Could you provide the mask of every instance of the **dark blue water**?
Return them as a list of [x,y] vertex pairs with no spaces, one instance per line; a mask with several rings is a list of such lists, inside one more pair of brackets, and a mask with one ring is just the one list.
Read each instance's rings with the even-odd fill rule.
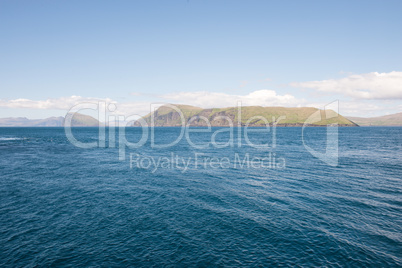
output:
[[[0,128],[0,266],[134,266],[199,266],[325,266],[329,267],[350,266],[402,266],[402,128],[339,128],[339,165],[331,166],[309,154],[301,141],[301,128],[277,128],[276,148],[264,148],[254,148],[244,144],[244,136],[240,137],[241,146],[237,146],[239,139],[237,129],[233,137],[234,147],[224,147],[231,133],[223,132],[216,136],[217,144],[225,148],[193,148],[185,139],[171,148],[153,149],[149,141],[137,149],[126,148],[124,161],[119,160],[119,150],[106,140],[105,148],[80,149],[68,142],[63,128]],[[305,132],[306,144],[324,153],[326,128],[310,128]],[[176,139],[180,128],[156,128],[155,133],[156,145]],[[83,142],[98,141],[97,128],[78,128],[73,130],[76,138]],[[192,133],[191,138],[194,143],[201,144],[211,140],[211,133]],[[139,140],[141,130],[133,128],[126,131],[127,140],[134,142]],[[272,133],[250,133],[250,141],[259,142]],[[163,159],[164,167],[152,168],[151,160]],[[221,166],[217,165],[224,157],[226,162]],[[243,165],[236,164],[236,154]],[[189,163],[186,169],[182,163],[183,159]],[[263,166],[257,161],[266,158]],[[270,153],[271,166],[266,162]],[[197,153],[199,158],[195,164],[194,158]]]

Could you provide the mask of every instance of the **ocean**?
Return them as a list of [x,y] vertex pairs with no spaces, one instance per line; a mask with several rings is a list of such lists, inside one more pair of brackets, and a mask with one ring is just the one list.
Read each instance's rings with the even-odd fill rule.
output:
[[[304,129],[297,127],[279,127],[268,132],[257,128],[246,136],[243,129],[212,128],[212,132],[188,132],[178,139],[183,129],[171,127],[150,129],[147,138],[141,141],[143,134],[139,128],[127,128],[123,140],[119,130],[106,129],[106,136],[99,135],[97,128],[74,128],[72,132],[77,142],[98,144],[89,148],[77,147],[69,141],[63,128],[10,128],[2,127],[0,133],[0,267],[7,267],[69,267],[95,266],[118,267],[132,266],[147,267],[250,267],[292,266],[349,267],[355,266],[378,267],[402,267],[402,127],[351,127],[337,128],[336,142],[328,145],[330,154],[326,154],[328,127],[313,127]],[[327,162],[320,156],[327,155],[331,161]],[[320,154],[312,155],[311,150]]]

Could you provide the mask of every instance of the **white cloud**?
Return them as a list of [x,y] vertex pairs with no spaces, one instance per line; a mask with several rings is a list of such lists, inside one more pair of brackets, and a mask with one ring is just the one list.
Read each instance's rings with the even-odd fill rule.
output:
[[357,75],[353,75],[340,79],[332,79],[319,81],[299,82],[289,84],[294,87],[309,88],[324,92],[333,93],[337,93],[358,99],[402,99],[402,72],[393,71],[388,73],[381,73],[375,72]]
[[359,102],[351,101],[341,101],[339,104],[339,113],[345,116],[352,116],[371,117],[376,116],[379,114],[384,114],[387,109],[387,108],[376,103]]
[[24,99],[4,100],[0,100],[0,107],[17,108],[40,109],[68,110],[75,105],[85,102],[91,102],[104,101],[109,103],[113,100],[106,98],[107,99],[91,98],[85,98],[80,96],[76,96],[72,95],[74,96],[68,97],[55,98],[44,100],[36,100]]
[[184,92],[172,93],[159,96],[161,98],[169,102],[180,104],[185,104],[202,107],[202,108],[227,107],[236,106],[238,101],[241,101],[243,106],[281,106],[290,107],[299,106],[305,103],[305,99],[297,99],[292,95],[289,94],[279,95],[273,90],[257,90],[245,95],[239,95],[215,92],[200,91],[196,92]]
[[152,107],[151,106],[151,102],[127,102],[125,103],[118,103],[116,104],[117,108],[115,114],[127,116],[135,115],[140,117],[146,115],[151,112],[151,109],[159,106],[163,104],[156,105],[152,105]]
[[[288,94],[280,95],[272,90],[258,90],[248,94],[242,95],[229,94],[225,93],[200,91],[196,92],[182,92],[166,94],[156,97],[155,102],[162,100],[159,105],[163,103],[185,104],[197,106],[204,108],[227,107],[236,106],[238,101],[241,101],[243,106],[277,106],[292,107],[305,105],[306,101],[303,99],[297,99],[292,95]],[[126,102],[120,103],[108,98],[104,99],[96,98],[87,98],[79,96],[72,96],[70,97],[65,97],[42,100],[19,99],[7,100],[0,100],[0,107],[33,109],[56,110],[65,110],[66,112],[74,106],[78,104],[87,102],[92,103],[96,103],[100,101],[106,102],[107,104],[112,103],[116,104],[116,109],[112,114],[121,115],[145,115],[149,113],[151,109],[151,102]],[[153,108],[158,105],[153,104]]]
[[[95,103],[102,101],[107,104],[114,103],[117,109],[112,112],[108,112],[109,115],[125,115],[123,116],[135,115],[142,116],[151,112],[151,103],[153,108],[164,103],[185,104],[206,108],[214,108],[231,107],[236,106],[238,101],[241,101],[243,106],[272,106],[295,107],[303,107],[307,106],[311,107],[322,108],[330,102],[336,99],[318,100],[308,102],[304,99],[300,99],[290,94],[285,94],[281,95],[273,90],[257,90],[244,95],[202,91],[194,92],[182,92],[165,94],[160,96],[155,96],[154,102],[148,101],[117,102],[112,99],[106,98],[90,98],[78,96],[74,96],[48,99],[44,100],[17,99],[9,100],[0,100],[0,107],[5,107],[17,109],[21,108],[29,110],[60,110],[66,113],[75,105],[86,102]],[[358,116],[367,117],[393,113],[401,111],[402,107],[399,100],[339,100],[339,113],[348,116]]]
[[[78,104],[87,103],[93,103],[104,102],[108,105],[114,103],[116,107],[115,111],[109,113],[109,114],[122,115],[128,116],[129,115],[144,115],[150,112],[150,103],[148,102],[117,103],[117,102],[109,98],[89,98],[78,96],[73,96],[68,97],[54,98],[43,100],[18,99],[8,100],[0,100],[0,107],[4,107],[17,109],[21,108],[26,109],[53,110],[62,110],[67,113],[71,108]],[[83,110],[84,113],[88,113],[88,111]]]
[[[380,101],[376,100],[338,100],[339,102],[338,113],[344,116],[369,117],[373,117],[380,116],[387,114],[391,114],[400,112],[402,110],[402,106],[397,103],[398,102],[385,100]],[[313,102],[305,105],[307,107],[313,107],[323,109],[331,102]]]

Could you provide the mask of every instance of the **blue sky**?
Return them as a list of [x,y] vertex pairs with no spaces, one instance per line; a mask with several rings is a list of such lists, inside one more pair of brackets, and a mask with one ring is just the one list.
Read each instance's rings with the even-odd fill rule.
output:
[[281,106],[321,106],[336,99],[340,99],[340,114],[368,116],[402,112],[402,1],[197,1],[193,0],[157,1],[36,1],[2,0],[0,5],[0,117],[21,116],[36,118],[65,114],[69,105],[81,100],[104,100],[116,102],[122,113],[144,113],[145,104],[151,102],[168,102],[207,106],[236,106],[235,99],[245,100],[246,105]]

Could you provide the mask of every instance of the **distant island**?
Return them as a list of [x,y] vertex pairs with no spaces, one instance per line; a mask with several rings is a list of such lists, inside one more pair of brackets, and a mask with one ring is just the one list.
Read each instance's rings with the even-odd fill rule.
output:
[[71,125],[74,127],[92,127],[102,125],[98,120],[90,116],[77,113],[74,114],[67,114],[66,118],[61,116],[59,117],[52,117],[44,119],[29,119],[25,117],[18,117],[0,118],[0,127],[63,127],[65,119],[72,116]]
[[[277,107],[246,106],[241,108],[241,114],[240,125],[244,127],[248,121],[248,126],[265,126],[265,121],[257,117],[262,117],[266,119],[268,123],[273,124],[272,119],[278,120],[281,116],[285,117],[276,122],[276,126],[303,126],[307,120],[309,126],[325,126],[337,123],[340,126],[402,126],[402,112],[394,114],[370,118],[356,117],[344,117],[331,110],[320,110],[316,108],[308,107],[295,108]],[[234,126],[238,126],[238,111],[237,107],[202,109],[204,108],[186,105],[173,105],[183,112],[184,122],[190,126],[206,126],[205,118],[211,123],[211,126],[229,126],[228,117],[232,122]],[[44,119],[29,119],[25,117],[16,117],[0,118],[0,127],[63,127],[66,118],[73,116],[71,122],[73,127],[88,127],[107,126],[100,122],[92,116],[76,113],[74,114],[69,114],[65,117],[51,117]],[[181,119],[180,114],[169,106],[160,106],[154,113],[154,126],[161,127],[166,127],[181,126]],[[151,113],[141,118],[151,127]],[[141,126],[140,120],[133,123],[132,126],[136,127]],[[313,115],[313,124],[308,121]]]
[[[357,124],[331,110],[320,110],[316,108],[308,107],[297,108],[275,107],[249,106],[241,107],[241,112],[240,116],[237,107],[219,108],[203,109],[203,108],[186,105],[171,104],[182,112],[185,123],[191,126],[207,126],[206,119],[211,123],[211,126],[230,126],[232,121],[233,126],[243,126],[247,125],[252,127],[265,126],[266,123],[271,123],[276,122],[276,126],[303,126],[306,121],[308,126],[325,126],[333,124],[338,124],[338,126],[358,126]],[[154,121],[153,125],[162,127],[177,126],[182,126],[182,119],[179,113],[168,105],[159,107],[153,114]],[[145,121],[148,125],[152,125],[152,115],[151,113],[134,123],[133,126],[141,126],[141,120]]]
[[376,117],[369,118],[357,117],[347,117],[348,119],[357,124],[361,126],[402,126],[402,112],[400,113]]

